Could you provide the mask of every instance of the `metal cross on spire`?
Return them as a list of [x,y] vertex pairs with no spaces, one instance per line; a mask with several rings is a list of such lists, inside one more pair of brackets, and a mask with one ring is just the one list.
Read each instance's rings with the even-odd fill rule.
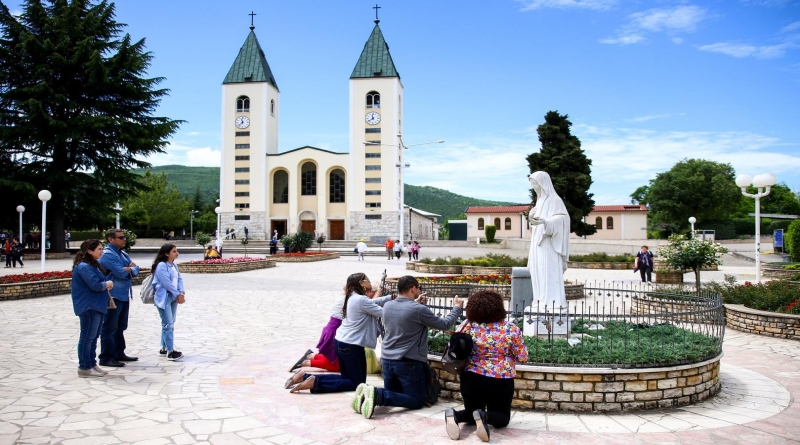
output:
[[247,14],[251,16],[251,25],[250,27],[251,31],[254,30],[255,26],[254,25],[254,16],[257,15],[257,14],[252,11],[251,12],[250,14]]
[[378,9],[382,9],[381,8],[377,3],[372,9],[375,9],[376,15],[375,21],[374,19],[375,24],[378,24],[380,21],[378,17]]

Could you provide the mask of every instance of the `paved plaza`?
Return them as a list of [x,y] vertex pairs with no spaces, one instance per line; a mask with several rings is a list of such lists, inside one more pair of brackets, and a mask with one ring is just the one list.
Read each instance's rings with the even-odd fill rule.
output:
[[[78,319],[73,313],[69,295],[0,303],[0,339],[0,444],[15,443],[111,444],[115,443],[168,444],[210,443],[215,444],[441,444],[452,443],[444,430],[443,411],[456,403],[442,401],[433,407],[415,411],[377,407],[374,419],[366,420],[349,409],[350,393],[315,395],[306,393],[290,394],[282,388],[290,366],[307,349],[315,346],[321,329],[328,320],[331,303],[340,292],[348,274],[363,271],[375,282],[386,269],[389,276],[406,275],[405,263],[372,256],[359,263],[354,256],[316,263],[280,263],[274,268],[234,274],[186,274],[187,303],[179,307],[175,331],[177,348],[187,357],[171,363],[159,355],[160,320],[154,307],[139,303],[137,286],[131,310],[127,353],[141,358],[123,368],[109,368],[106,378],[80,379],[76,376]],[[574,414],[515,411],[508,429],[492,430],[491,443],[584,444],[779,444],[800,442],[800,412],[794,399],[800,394],[800,343],[726,330],[720,379],[722,392],[702,404],[676,409],[615,414]],[[568,270],[566,278],[633,284],[639,276],[630,271]],[[703,280],[720,280],[727,272],[742,281],[755,277],[751,262],[730,260],[717,272],[703,272]],[[469,257],[486,253],[487,249],[430,249],[425,254]],[[462,443],[479,443],[474,427],[462,426]],[[47,261],[48,270],[68,270],[71,260]],[[39,271],[39,262],[30,262],[24,270],[0,269],[1,273]],[[144,266],[152,260],[152,255],[134,254],[134,260]],[[369,382],[380,386],[379,376],[371,375]],[[197,255],[187,255],[177,261],[196,259]],[[528,252],[511,252],[511,256],[525,256]]]

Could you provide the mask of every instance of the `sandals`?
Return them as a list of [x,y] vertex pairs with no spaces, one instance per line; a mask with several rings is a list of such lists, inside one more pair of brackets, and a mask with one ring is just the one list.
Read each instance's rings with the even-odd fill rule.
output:
[[290,389],[290,393],[295,393],[301,390],[309,389],[309,390],[314,388],[315,376],[311,375],[301,382]]
[[298,384],[302,382],[305,377],[305,373],[301,370],[299,371],[298,371],[291,377],[285,382],[285,389],[289,389]]
[[298,361],[290,368],[290,372],[292,372],[301,367],[302,367],[302,362],[306,360],[307,360],[307,356],[314,352],[310,349],[308,349]]

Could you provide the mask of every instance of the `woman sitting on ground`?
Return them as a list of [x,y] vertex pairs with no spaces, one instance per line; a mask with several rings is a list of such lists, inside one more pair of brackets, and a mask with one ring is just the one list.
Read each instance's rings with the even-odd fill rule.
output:
[[377,290],[375,297],[371,299],[367,296],[367,292],[372,290],[372,286],[365,273],[356,273],[349,276],[346,283],[342,307],[343,321],[336,331],[333,343],[341,374],[332,374],[312,375],[300,370],[286,382],[285,387],[293,392],[310,388],[311,393],[322,393],[354,391],[359,384],[366,382],[367,370],[365,348],[375,348],[377,343],[377,319],[383,315],[382,307],[391,297],[381,297],[381,289]]
[[473,294],[468,300],[466,307],[467,319],[461,327],[461,332],[470,333],[473,341],[473,349],[466,366],[460,374],[460,390],[464,403],[464,409],[459,411],[449,408],[445,411],[446,429],[450,439],[458,440],[460,435],[459,423],[477,424],[477,435],[484,443],[489,441],[489,425],[499,428],[507,426],[510,419],[512,398],[514,389],[515,363],[528,361],[528,352],[524,343],[521,331],[516,325],[506,320],[506,312],[502,296],[495,291],[485,290]]

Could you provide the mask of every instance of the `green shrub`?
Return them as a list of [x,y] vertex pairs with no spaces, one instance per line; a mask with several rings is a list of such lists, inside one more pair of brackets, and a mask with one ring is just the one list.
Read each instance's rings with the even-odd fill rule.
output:
[[781,230],[787,231],[788,228],[792,221],[793,220],[780,220],[776,221],[773,221],[768,224],[767,229],[768,233],[772,233],[776,230]]
[[494,243],[495,241],[495,236],[497,228],[493,225],[486,225],[485,228],[485,234],[487,243]]
[[614,255],[609,255],[604,252],[600,253],[593,253],[585,255],[570,255],[569,260],[577,262],[632,262],[635,260],[635,256],[630,254]]
[[496,254],[490,253],[485,256],[471,259],[464,259],[459,257],[447,258],[438,257],[434,259],[427,258],[423,258],[420,262],[424,264],[439,265],[461,265],[487,267],[527,267],[527,258],[513,258],[505,254]]
[[299,232],[291,237],[290,248],[291,252],[299,252],[303,253],[312,246],[315,240],[313,233]]
[[98,239],[102,240],[105,232],[97,231],[70,231],[71,238],[71,242],[78,241],[83,241],[89,239]]
[[755,235],[755,223],[754,219],[739,219],[733,220],[735,231],[736,236],[744,235],[748,235],[752,236]]
[[205,247],[210,241],[211,237],[210,235],[204,232],[200,231],[195,233],[195,239],[197,243],[198,244]]
[[736,227],[734,221],[730,220],[722,220],[720,221],[711,221],[705,222],[696,226],[696,230],[715,230],[715,240],[735,239],[736,235]]
[[800,220],[794,220],[789,226],[787,231],[785,235],[784,244],[788,247],[788,251],[791,255],[791,261],[800,261]]
[[795,303],[800,297],[800,289],[786,280],[774,280],[763,283],[756,283],[746,282],[742,285],[736,284],[735,277],[726,274],[724,283],[712,282],[706,285],[706,290],[722,294],[724,304],[741,304],[752,309],[776,312],[792,313],[796,314],[800,313],[800,306]]

